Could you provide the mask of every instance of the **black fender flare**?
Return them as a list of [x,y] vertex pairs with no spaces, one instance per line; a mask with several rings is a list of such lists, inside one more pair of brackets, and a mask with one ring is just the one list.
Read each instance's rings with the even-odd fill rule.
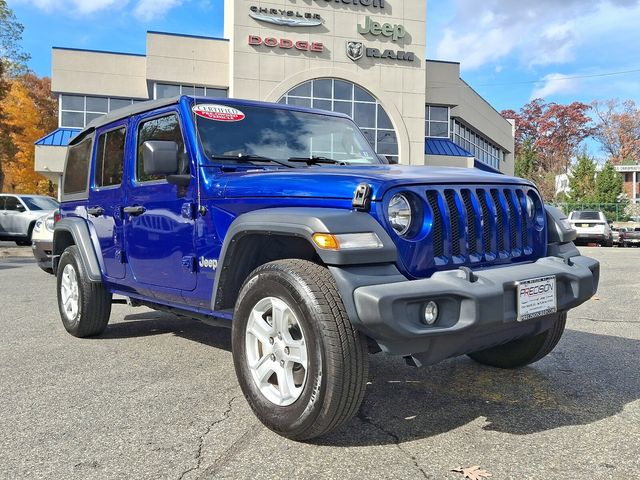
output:
[[102,275],[100,265],[86,220],[77,217],[63,218],[55,225],[53,243],[54,267],[54,271],[57,271],[57,266],[59,257],[63,252],[67,245],[61,241],[64,232],[70,234],[75,244],[80,252],[84,267],[91,282],[102,282]]
[[[395,244],[389,235],[378,221],[368,213],[336,208],[303,208],[291,207],[257,210],[238,216],[231,225],[226,233],[217,267],[211,305],[214,311],[218,305],[217,298],[222,288],[226,273],[232,266],[230,261],[233,257],[234,250],[240,239],[247,235],[253,234],[290,236],[304,239],[311,245],[324,264],[328,266],[366,265],[395,263],[397,259],[397,252]],[[311,238],[316,233],[330,233],[335,234],[374,232],[384,245],[380,248],[337,251],[320,249]]]

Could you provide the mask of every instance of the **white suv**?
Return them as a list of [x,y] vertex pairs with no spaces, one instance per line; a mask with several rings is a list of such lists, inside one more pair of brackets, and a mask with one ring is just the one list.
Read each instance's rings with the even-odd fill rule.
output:
[[576,243],[597,243],[602,246],[613,247],[613,233],[604,213],[600,211],[572,211],[569,216],[569,221],[574,229],[577,231],[577,236]]

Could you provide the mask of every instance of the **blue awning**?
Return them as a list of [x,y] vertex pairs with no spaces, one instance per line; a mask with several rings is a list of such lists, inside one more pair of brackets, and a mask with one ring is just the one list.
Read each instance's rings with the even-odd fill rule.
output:
[[474,155],[464,149],[449,139],[443,138],[426,137],[425,154],[436,155],[456,156],[465,157],[474,157]]
[[493,173],[503,173],[498,170],[478,160],[474,155],[447,138],[441,138],[427,137],[425,144],[425,153],[431,155],[438,155],[474,158],[474,168]]
[[68,146],[71,139],[75,137],[81,130],[72,128],[59,128],[42,138],[35,142],[35,145],[40,146],[47,146],[64,147]]

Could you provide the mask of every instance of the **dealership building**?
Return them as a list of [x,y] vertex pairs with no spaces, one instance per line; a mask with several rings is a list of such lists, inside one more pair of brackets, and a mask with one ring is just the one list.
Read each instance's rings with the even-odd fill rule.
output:
[[135,102],[171,97],[181,94],[211,97],[231,97],[283,103],[346,113],[354,119],[378,153],[402,164],[468,167],[514,174],[514,127],[460,78],[460,64],[453,62],[426,60],[426,2],[403,0],[224,0],[224,39],[150,31],[146,33],[146,52],[137,54],[54,47],[52,53],[52,89],[59,98],[59,128],[36,143],[36,171],[59,183],[68,141],[96,117]]

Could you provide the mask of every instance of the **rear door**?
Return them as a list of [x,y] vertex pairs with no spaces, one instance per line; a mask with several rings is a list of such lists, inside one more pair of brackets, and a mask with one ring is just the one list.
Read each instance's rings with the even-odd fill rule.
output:
[[169,184],[164,176],[150,176],[144,172],[142,149],[144,142],[156,140],[177,142],[182,173],[190,173],[192,169],[185,145],[184,135],[177,110],[171,108],[161,113],[137,118],[135,148],[128,185],[127,204],[125,219],[125,240],[128,263],[137,283],[162,287],[153,289],[155,296],[168,301],[182,301],[181,290],[191,291],[196,288],[195,219],[195,181],[187,188]]
[[122,209],[126,203],[125,191],[123,185],[124,158],[127,134],[127,122],[121,122],[98,131],[96,136],[92,178],[91,187],[89,193],[87,213],[89,222],[93,225],[99,242],[104,263],[106,278],[121,279],[125,276],[124,237]]

